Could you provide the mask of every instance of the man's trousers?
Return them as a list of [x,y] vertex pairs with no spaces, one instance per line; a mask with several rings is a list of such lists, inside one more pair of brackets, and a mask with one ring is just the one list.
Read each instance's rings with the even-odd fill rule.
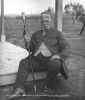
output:
[[[39,55],[35,57],[33,55],[32,60],[32,64],[34,72],[45,71],[47,71],[46,83],[48,88],[51,88],[53,84],[53,81],[56,75],[60,72],[61,68],[61,64],[62,65],[60,60],[56,58],[57,59],[50,60],[51,57],[45,57],[40,53]],[[15,87],[17,87],[24,88],[24,87],[26,84],[27,77],[32,70],[30,64],[30,60],[29,56],[26,58],[21,60],[19,64],[19,69],[17,75],[16,82],[15,83]]]

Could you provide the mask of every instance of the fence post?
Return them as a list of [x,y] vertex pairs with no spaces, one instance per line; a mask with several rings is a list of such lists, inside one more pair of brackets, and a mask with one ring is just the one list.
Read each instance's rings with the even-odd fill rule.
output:
[[4,0],[1,0],[1,42],[5,42],[5,36],[4,23]]

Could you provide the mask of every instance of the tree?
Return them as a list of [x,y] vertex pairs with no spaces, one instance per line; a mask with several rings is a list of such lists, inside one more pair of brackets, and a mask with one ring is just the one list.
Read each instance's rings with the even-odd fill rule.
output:
[[66,14],[69,12],[69,4],[65,5],[64,9]]

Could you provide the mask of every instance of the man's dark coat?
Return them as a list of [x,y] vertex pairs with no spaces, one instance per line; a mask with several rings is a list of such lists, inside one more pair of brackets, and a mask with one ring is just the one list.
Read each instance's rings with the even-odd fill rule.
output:
[[44,42],[50,51],[51,51],[52,55],[59,55],[61,59],[65,60],[66,59],[68,58],[69,52],[69,47],[67,42],[62,33],[58,31],[55,29],[52,29],[52,28],[45,32],[46,33],[45,37],[43,34],[43,30],[40,30],[34,33],[31,39],[30,46],[30,50],[34,55],[35,53],[39,48],[42,42],[44,41]]

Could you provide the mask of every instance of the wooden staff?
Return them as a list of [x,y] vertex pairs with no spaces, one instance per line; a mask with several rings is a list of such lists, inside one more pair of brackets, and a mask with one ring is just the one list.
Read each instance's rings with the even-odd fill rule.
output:
[[25,47],[28,52],[29,52],[30,64],[30,65],[32,72],[33,84],[34,90],[36,93],[36,86],[35,82],[34,73],[32,62],[32,59],[30,49],[29,43],[26,41],[25,36],[27,36],[26,31],[26,27],[25,29],[26,25],[26,21],[24,13],[22,13],[23,21],[24,26],[23,33],[25,43]]

